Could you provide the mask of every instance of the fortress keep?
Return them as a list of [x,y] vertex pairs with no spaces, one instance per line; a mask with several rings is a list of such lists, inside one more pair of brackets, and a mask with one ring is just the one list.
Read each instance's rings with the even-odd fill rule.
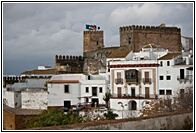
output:
[[181,51],[182,47],[181,42],[181,32],[180,28],[174,27],[166,27],[164,23],[159,26],[134,26],[136,25],[121,27],[119,28],[120,34],[120,46],[118,47],[105,47],[104,44],[104,32],[102,31],[84,31],[83,34],[83,46],[84,66],[83,73],[86,74],[92,74],[98,72],[98,70],[102,69],[106,70],[105,62],[106,64],[106,57],[110,54],[115,51],[123,51],[127,50],[135,52],[139,52],[142,48],[144,46],[147,44],[155,44],[168,49],[170,51]]
[[55,58],[55,67],[57,71],[57,73],[76,73],[93,74],[98,73],[98,70],[106,70],[106,60],[107,56],[114,52],[118,53],[118,51],[127,51],[139,52],[142,48],[144,46],[147,44],[154,44],[158,46],[160,46],[174,52],[179,51],[183,49],[181,41],[181,29],[177,27],[168,27],[164,24],[159,25],[161,26],[140,26],[136,25],[128,26],[124,26],[119,28],[120,38],[120,46],[114,47],[105,47],[104,44],[104,31],[100,30],[87,30],[83,31],[83,58],[82,56],[78,57],[72,56],[57,55]]

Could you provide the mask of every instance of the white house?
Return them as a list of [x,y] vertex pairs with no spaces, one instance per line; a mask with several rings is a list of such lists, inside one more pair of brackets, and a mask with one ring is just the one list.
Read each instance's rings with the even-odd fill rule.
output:
[[127,53],[123,51],[115,55],[111,54],[107,59],[107,71],[110,78],[110,89],[112,96],[110,100],[110,108],[117,110],[130,110],[136,117],[139,112],[146,103],[148,101],[159,98],[165,98],[169,96],[172,98],[174,93],[180,91],[183,93],[183,88],[192,86],[193,69],[192,62],[192,53],[172,53],[164,49],[159,46],[148,44],[142,48],[142,51],[133,53],[134,52]]
[[176,96],[177,93],[184,93],[184,90],[188,87],[193,87],[193,58],[192,51],[188,52],[185,52],[183,51],[179,53],[169,53],[162,57],[158,59],[159,64],[160,64],[158,68],[159,80],[158,84],[159,88],[159,98],[171,98],[175,96]]
[[[3,100],[4,104],[10,107],[15,108],[35,109],[47,109],[47,101],[48,103],[47,97],[48,93],[45,84],[49,79],[47,78],[28,78],[26,79],[18,78],[22,80],[12,84],[8,84],[8,87],[6,84],[6,86],[3,90]],[[9,79],[12,80],[14,79]]]
[[79,103],[85,105],[87,104],[88,106],[89,107],[101,104],[105,104],[103,100],[103,95],[105,94],[107,87],[107,82],[104,76],[98,75],[91,75],[87,76],[82,74],[62,74],[60,75],[56,75],[52,76],[52,77],[48,83],[48,108],[53,107],[66,107],[70,108],[75,105]]
[[157,58],[164,56],[168,51],[161,48],[153,44],[149,44],[145,46],[144,46],[142,50],[143,51],[132,53],[134,52],[131,52],[127,53],[123,51],[119,52],[113,56],[115,54],[111,54],[107,59],[107,65],[108,63],[107,69],[110,76],[110,89],[112,96],[110,100],[110,106],[112,109],[119,110],[130,110],[137,115],[142,108],[146,101],[147,101],[158,98],[158,87],[157,76],[158,78],[157,71],[157,67],[159,66]]

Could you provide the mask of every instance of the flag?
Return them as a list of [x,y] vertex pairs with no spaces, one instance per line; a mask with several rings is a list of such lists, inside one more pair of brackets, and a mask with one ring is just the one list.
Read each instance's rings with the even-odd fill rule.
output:
[[86,24],[86,29],[91,30],[97,31],[96,30],[98,29],[96,28],[100,29],[100,27],[98,27],[95,25],[90,25]]

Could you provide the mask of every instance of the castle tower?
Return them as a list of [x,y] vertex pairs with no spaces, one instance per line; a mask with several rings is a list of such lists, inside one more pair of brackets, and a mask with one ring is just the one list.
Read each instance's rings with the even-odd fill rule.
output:
[[148,44],[152,44],[159,45],[164,48],[166,48],[170,51],[181,51],[181,32],[180,28],[174,27],[166,27],[165,24],[163,24],[159,26],[139,26],[131,25],[133,26],[120,27],[120,46],[122,47],[126,47],[130,50],[132,50],[136,52],[140,51],[144,45]]
[[83,34],[83,53],[91,52],[96,50],[100,48],[104,48],[104,40],[103,31],[84,31]]

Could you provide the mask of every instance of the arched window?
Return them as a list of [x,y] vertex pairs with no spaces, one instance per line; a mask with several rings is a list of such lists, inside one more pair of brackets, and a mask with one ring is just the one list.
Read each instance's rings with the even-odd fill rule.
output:
[[128,106],[130,111],[131,110],[137,110],[137,105],[136,101],[132,100],[134,101],[129,101]]
[[136,101],[132,101],[131,105],[132,104],[131,108],[132,106],[132,110],[137,110],[137,105]]

